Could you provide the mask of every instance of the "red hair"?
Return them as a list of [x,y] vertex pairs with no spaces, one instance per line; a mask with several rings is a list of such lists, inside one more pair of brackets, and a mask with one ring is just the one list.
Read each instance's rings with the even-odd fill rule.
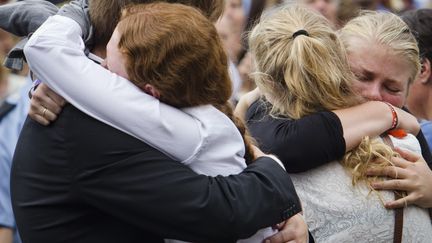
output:
[[[126,70],[132,82],[143,89],[146,84],[150,84],[160,92],[160,101],[179,108],[203,105],[213,105],[232,119],[243,135],[247,132],[243,123],[234,117],[229,101],[232,91],[232,86],[228,71],[228,59],[213,23],[196,9],[186,5],[157,2],[159,3],[131,5],[123,10],[122,17],[117,27],[120,34],[119,48],[125,56],[126,62]],[[246,156],[248,161],[253,158],[249,138],[245,138],[246,144]]]

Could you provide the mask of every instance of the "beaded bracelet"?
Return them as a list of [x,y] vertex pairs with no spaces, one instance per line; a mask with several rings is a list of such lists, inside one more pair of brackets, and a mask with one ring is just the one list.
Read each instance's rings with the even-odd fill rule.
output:
[[386,102],[382,102],[386,104],[387,104],[391,111],[392,115],[392,124],[389,130],[392,130],[396,128],[398,124],[398,115],[396,111],[393,106],[390,103]]

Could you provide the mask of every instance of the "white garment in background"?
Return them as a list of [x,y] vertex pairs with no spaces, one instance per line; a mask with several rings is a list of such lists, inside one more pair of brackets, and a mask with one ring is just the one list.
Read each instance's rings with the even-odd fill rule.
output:
[[[393,242],[394,221],[394,210],[386,210],[375,192],[369,193],[369,188],[363,183],[352,187],[352,175],[338,162],[332,162],[307,172],[290,175],[301,200],[305,219],[316,242],[324,243],[345,242],[360,243],[365,242],[384,243]],[[427,210],[414,206],[408,206],[404,211],[403,242],[429,243],[432,239],[432,228],[430,216]],[[415,136],[410,134],[403,139],[396,139],[391,137],[394,146],[421,154],[420,146]],[[380,194],[385,201],[394,201],[394,193],[389,191],[381,191]]]
[[241,78],[240,74],[236,65],[229,59],[228,61],[229,67],[229,74],[232,84],[232,94],[231,99],[232,101],[236,101],[238,99],[238,95],[240,91],[243,81]]

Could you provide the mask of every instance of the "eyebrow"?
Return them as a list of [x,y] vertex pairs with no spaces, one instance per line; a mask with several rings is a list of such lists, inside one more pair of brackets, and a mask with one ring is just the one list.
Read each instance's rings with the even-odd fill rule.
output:
[[388,83],[395,84],[397,84],[403,86],[403,82],[405,81],[400,80],[402,81],[399,81],[391,79],[385,79],[384,81]]
[[[362,75],[364,75],[369,78],[370,77],[374,77],[376,74],[373,72],[359,65],[361,67],[356,67],[351,69],[360,71]],[[387,83],[398,84],[403,85],[404,80],[398,81],[391,78],[387,78],[383,81]]]

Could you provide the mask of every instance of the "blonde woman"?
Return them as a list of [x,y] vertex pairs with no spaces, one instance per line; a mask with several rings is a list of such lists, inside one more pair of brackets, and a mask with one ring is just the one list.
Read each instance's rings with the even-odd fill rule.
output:
[[[403,107],[407,102],[408,88],[414,81],[419,73],[420,67],[418,46],[406,23],[396,15],[384,12],[367,12],[348,23],[340,32],[341,39],[347,50],[349,64],[356,77],[352,85],[366,100],[379,100],[388,102],[397,107]],[[401,162],[397,164],[397,168],[391,167],[370,171],[370,175],[392,176],[395,180],[388,180],[374,183],[374,189],[386,189],[407,191],[407,196],[398,200],[388,202],[384,205],[389,208],[402,207],[406,204],[413,204],[425,208],[432,208],[431,169],[432,161],[428,145],[421,130],[417,137],[420,143],[422,154],[428,165],[417,155],[409,155],[409,162]]]
[[[256,61],[257,73],[255,77],[258,86],[265,97],[266,102],[256,103],[250,107],[247,116],[249,127],[252,133],[265,149],[283,157],[285,152],[272,148],[301,148],[310,147],[312,154],[316,149],[307,143],[308,139],[314,146],[317,141],[326,141],[307,132],[300,143],[286,144],[286,130],[293,129],[287,124],[319,114],[325,119],[332,110],[344,111],[350,107],[361,104],[364,100],[351,88],[354,77],[351,72],[343,45],[325,18],[316,13],[299,6],[289,6],[272,12],[263,18],[250,35],[250,46]],[[393,151],[379,140],[365,138],[358,147],[354,146],[342,159],[299,174],[291,174],[304,208],[304,214],[312,234],[317,242],[362,242],[370,240],[377,242],[389,242],[393,239],[394,211],[387,211],[383,205],[383,201],[393,200],[393,192],[371,193],[371,184],[379,179],[366,177],[366,171],[372,168],[381,168],[389,165]],[[427,211],[410,205],[405,211],[404,239],[417,242],[427,242],[432,236],[432,228]],[[395,146],[404,147],[420,153],[420,146],[413,135],[408,134],[402,139],[391,138]],[[390,104],[377,101],[371,101],[364,105],[372,104],[388,109],[384,112],[391,114],[391,110],[400,111]],[[359,116],[367,116],[371,114],[364,113],[351,117],[352,122]],[[397,122],[389,123],[389,128],[397,127]],[[288,171],[290,166],[290,161],[284,161]],[[414,66],[411,73],[417,73]],[[322,144],[324,148],[332,145]],[[329,135],[342,137],[340,134]],[[312,127],[313,123],[304,125]]]

